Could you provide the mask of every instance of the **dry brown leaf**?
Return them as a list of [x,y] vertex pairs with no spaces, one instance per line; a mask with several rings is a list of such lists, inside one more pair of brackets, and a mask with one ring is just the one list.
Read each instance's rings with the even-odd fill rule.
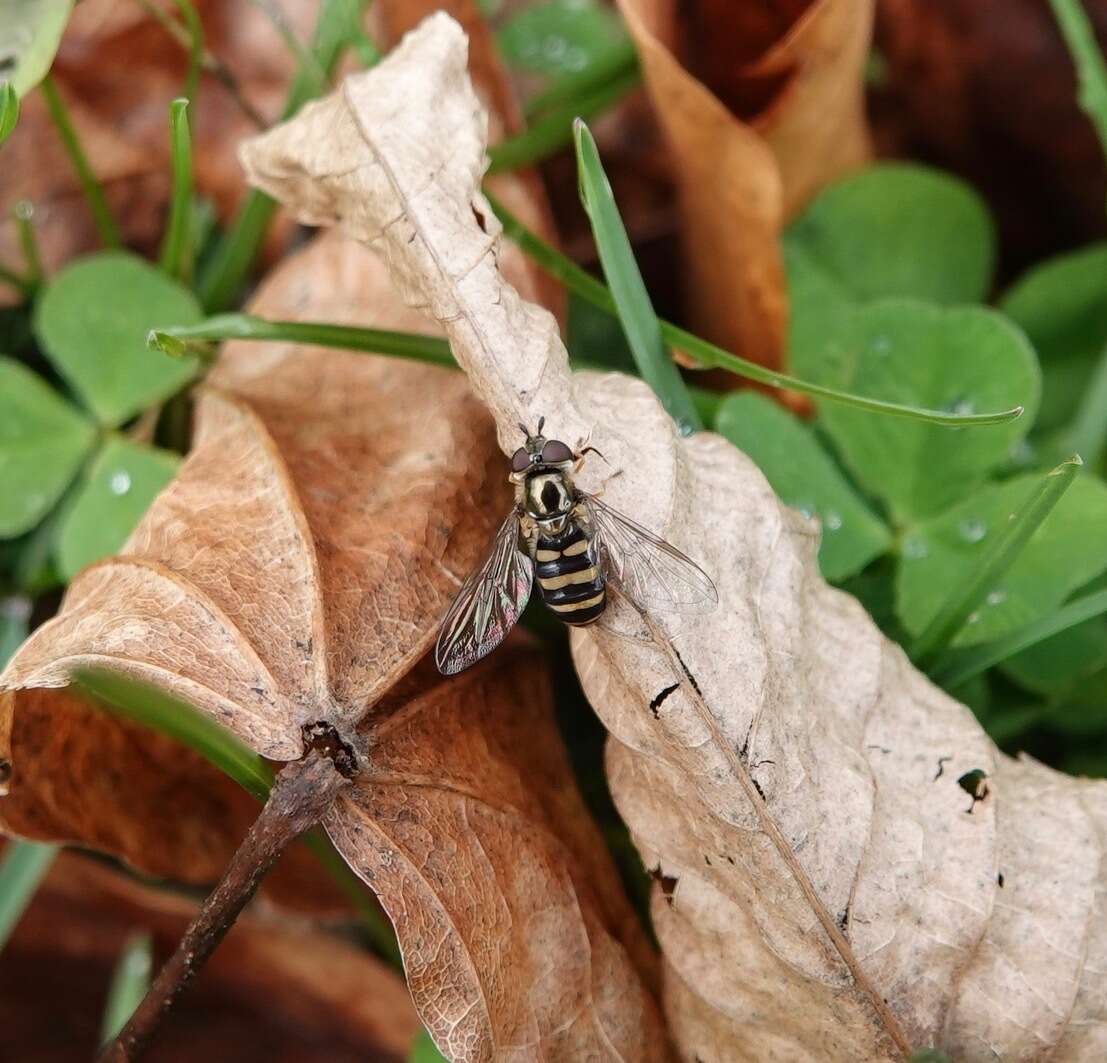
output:
[[[787,307],[783,266],[778,242],[782,226],[821,185],[862,163],[870,154],[864,112],[862,72],[871,31],[873,0],[820,0],[807,9],[786,36],[760,57],[739,67],[746,80],[777,85],[775,96],[760,113],[744,121],[716,97],[663,43],[669,35],[671,12],[645,0],[617,0],[638,51],[655,112],[669,143],[680,201],[681,233],[685,245],[686,297],[694,324],[710,339],[744,356],[775,368],[782,365],[786,343]],[[716,40],[728,40],[723,27],[716,27]]]
[[[1102,986],[1107,789],[999,754],[969,712],[914,670],[899,647],[884,638],[855,599],[828,587],[817,573],[815,524],[781,505],[753,464],[718,435],[681,437],[645,385],[618,375],[571,374],[551,315],[522,301],[496,270],[498,234],[480,190],[485,127],[465,72],[465,40],[456,22],[436,15],[405,41],[385,67],[347,81],[342,91],[247,146],[243,154],[252,178],[308,221],[338,223],[383,253],[407,298],[438,318],[471,382],[494,414],[505,452],[518,445],[517,422],[547,417],[547,432],[572,441],[588,432],[621,476],[608,477],[606,500],[662,533],[703,564],[718,585],[721,606],[705,618],[637,617],[621,601],[613,619],[645,623],[647,639],[638,642],[597,628],[573,631],[574,655],[587,694],[610,731],[609,770],[613,793],[648,864],[659,872],[653,915],[666,960],[666,1011],[683,1058],[708,1060],[892,1059],[909,1046],[938,1045],[957,1059],[1095,1059],[1104,1054],[1107,1006]],[[957,779],[974,768],[988,773],[989,795],[971,804]],[[603,464],[584,471],[582,487],[597,487]]]
[[[465,29],[470,42],[469,68],[477,93],[489,116],[489,143],[493,144],[524,131],[525,120],[497,47],[491,27],[477,0],[381,0],[372,8],[384,45],[390,48],[429,14],[441,9],[457,19]],[[490,178],[490,187],[494,194],[531,228],[552,244],[558,244],[553,218],[540,175],[534,167],[501,173]],[[503,267],[524,297],[548,307],[564,325],[566,311],[564,289],[514,246],[504,247]]]
[[[154,252],[164,227],[170,186],[168,104],[181,93],[187,65],[187,52],[133,0],[84,0],[75,9],[52,70],[92,168],[104,187],[127,245]],[[51,122],[41,94],[34,91],[23,101],[21,119],[4,146],[4,161],[0,169],[0,262],[18,264],[22,257],[11,208],[22,199],[33,204],[39,247],[48,273],[74,256],[100,247],[100,241],[77,178]],[[249,0],[197,0],[208,49],[226,63],[236,77],[244,96],[263,114],[277,118],[297,61],[260,5]],[[256,129],[219,82],[205,74],[190,109],[197,193],[212,198],[222,217],[227,217],[242,195],[241,175],[233,155],[237,141]],[[292,0],[281,7],[295,33],[308,37],[318,4]],[[0,304],[19,297],[5,290],[0,291]]]
[[[117,557],[92,567],[74,579],[59,616],[36,632],[12,661],[0,684],[15,689],[12,796],[0,801],[0,816],[31,815],[40,791],[51,785],[75,802],[91,776],[104,805],[88,812],[128,832],[113,849],[141,867],[159,845],[160,818],[146,814],[148,781],[132,760],[150,753],[147,743],[110,761],[82,745],[81,776],[68,774],[64,760],[27,764],[18,740],[26,704],[53,706],[62,686],[78,665],[97,664],[159,684],[213,715],[264,756],[284,760],[301,755],[301,725],[324,718],[364,752],[364,772],[325,819],[335,843],[376,891],[395,923],[413,995],[428,1028],[455,1060],[572,1059],[607,1056],[660,1061],[668,1051],[657,1007],[642,980],[654,962],[601,841],[579,800],[554,725],[547,677],[541,660],[518,645],[460,683],[444,684],[433,670],[412,669],[434,638],[437,622],[502,519],[510,496],[488,416],[458,372],[389,359],[282,344],[228,344],[201,398],[194,450]],[[251,309],[275,316],[426,330],[426,321],[394,299],[382,264],[356,244],[329,234],[286,263],[266,282]],[[165,757],[154,756],[145,770],[155,774]]]
[[[238,1063],[304,1063],[325,1058],[330,1063],[402,1063],[420,1026],[401,977],[354,945],[291,921],[254,911],[234,927],[194,985],[167,1016],[157,1042],[147,1056],[154,1063],[234,1059]],[[149,888],[85,857],[61,854],[6,946],[0,972],[0,1018],[6,1058],[51,1063],[91,1058],[97,1045],[101,1015],[111,975],[130,933],[150,933],[157,961],[168,955],[197,911],[188,899]]]
[[803,13],[788,33],[745,72],[748,77],[762,80],[783,79],[781,95],[753,120],[753,127],[767,141],[777,161],[783,184],[785,220],[793,218],[823,185],[869,161],[872,149],[865,116],[864,71],[872,35],[875,0],[818,0]]

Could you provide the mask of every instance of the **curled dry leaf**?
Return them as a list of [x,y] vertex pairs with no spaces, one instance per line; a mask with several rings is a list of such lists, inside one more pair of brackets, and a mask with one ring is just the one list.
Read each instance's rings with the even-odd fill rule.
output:
[[[652,959],[599,836],[577,795],[553,722],[548,680],[541,660],[518,644],[460,683],[444,683],[433,669],[413,669],[435,636],[437,623],[510,503],[491,420],[460,375],[447,369],[286,344],[229,344],[200,398],[194,449],[119,556],[87,569],[73,581],[60,614],[27,641],[3,677],[13,731],[11,795],[0,802],[8,829],[27,830],[43,792],[58,791],[74,806],[91,776],[105,805],[90,812],[130,833],[106,846],[143,868],[162,824],[141,793],[147,775],[130,771],[139,756],[154,776],[173,754],[127,731],[134,754],[88,748],[76,777],[58,757],[46,763],[23,723],[28,704],[45,727],[74,667],[94,664],[154,682],[205,710],[266,757],[285,761],[301,755],[301,725],[325,719],[363,754],[363,770],[323,821],[338,847],[377,893],[395,923],[411,990],[425,1023],[453,1060],[584,1059],[613,1049],[627,1059],[660,1060],[667,1054],[656,1005],[644,984]],[[265,315],[426,330],[425,320],[394,298],[383,266],[360,246],[330,234],[281,266],[263,287],[252,309]],[[204,796],[182,793],[178,802],[189,813]],[[64,835],[106,844],[75,830]]]
[[[458,20],[465,29],[470,42],[469,67],[476,91],[489,116],[489,143],[494,144],[525,131],[525,120],[499,53],[490,23],[476,0],[381,0],[373,8],[383,43],[389,48],[433,11],[442,9]],[[490,178],[490,187],[494,194],[531,228],[553,245],[557,242],[553,218],[541,177],[535,168],[529,167],[518,171],[507,171]],[[541,270],[515,246],[504,247],[503,267],[524,297],[546,306],[563,322],[565,315],[564,289],[552,278]]]
[[[404,1060],[420,1025],[401,977],[356,946],[296,922],[254,912],[234,926],[192,990],[170,1011],[153,1057],[161,1060],[234,1059],[240,1063],[318,1059],[346,1063],[357,1060],[396,1063]],[[152,889],[85,857],[61,854],[6,945],[0,973],[0,1026],[4,1031],[5,1053],[12,1059],[47,1061],[91,1058],[97,1045],[106,989],[129,935],[150,933],[157,962],[169,954],[197,910],[186,898]]]
[[[761,56],[739,68],[743,79],[777,86],[774,97],[756,114],[740,118],[688,70],[665,44],[671,16],[665,7],[642,0],[617,0],[639,53],[645,80],[657,117],[669,142],[680,202],[681,231],[685,246],[686,295],[696,326],[714,341],[760,363],[780,368],[785,351],[787,310],[784,274],[778,241],[782,226],[820,186],[865,161],[870,155],[863,97],[863,71],[871,30],[873,0],[817,0],[799,18],[786,35]],[[728,40],[725,25],[715,28],[715,40]]]
[[[437,15],[410,36],[383,69],[348,80],[342,91],[245,148],[250,176],[307,220],[336,222],[383,253],[406,296],[439,319],[474,387],[493,411],[505,451],[518,445],[517,423],[545,415],[550,433],[572,441],[588,432],[619,475],[608,477],[606,500],[667,536],[713,575],[722,599],[716,612],[699,618],[629,617],[647,628],[642,641],[615,636],[601,628],[574,631],[574,655],[585,689],[611,734],[608,757],[612,790],[644,857],[660,878],[652,909],[665,960],[665,1002],[671,1030],[685,1060],[892,1059],[912,1046],[937,1045],[959,1060],[1099,1058],[1104,1052],[1107,1006],[1102,990],[1107,789],[999,754],[967,709],[931,685],[876,628],[856,600],[827,586],[817,573],[815,525],[781,505],[752,463],[717,435],[680,436],[644,385],[617,375],[571,374],[551,316],[522,300],[496,269],[498,239],[480,191],[484,124],[465,73],[465,40],[456,23]],[[972,803],[957,778],[975,768],[988,775],[988,795]],[[584,472],[583,487],[596,488],[603,465]]]

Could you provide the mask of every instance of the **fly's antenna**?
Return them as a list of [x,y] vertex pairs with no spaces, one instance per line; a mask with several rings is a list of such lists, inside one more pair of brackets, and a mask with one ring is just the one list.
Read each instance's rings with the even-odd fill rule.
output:
[[537,431],[533,433],[522,422],[518,422],[518,426],[525,436],[529,448],[542,439],[542,433],[546,418],[543,416],[538,419]]

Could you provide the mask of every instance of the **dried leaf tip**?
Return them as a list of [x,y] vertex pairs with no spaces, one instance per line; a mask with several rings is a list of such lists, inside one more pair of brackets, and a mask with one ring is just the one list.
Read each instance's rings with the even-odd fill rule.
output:
[[532,424],[545,412],[558,437],[574,441],[587,435],[588,424],[572,402],[567,353],[552,314],[524,298],[501,270],[502,228],[481,191],[488,123],[466,71],[467,41],[460,25],[441,11],[420,23],[378,67],[348,77],[338,92],[303,109],[295,118],[245,143],[239,152],[250,182],[282,201],[305,224],[335,224],[382,255],[405,302],[440,322],[455,357],[496,419],[500,446],[508,454],[516,447],[518,423]]

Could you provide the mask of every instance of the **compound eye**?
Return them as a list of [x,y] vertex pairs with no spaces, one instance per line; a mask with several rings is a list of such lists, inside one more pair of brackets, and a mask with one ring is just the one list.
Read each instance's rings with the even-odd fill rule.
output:
[[549,440],[544,445],[541,454],[541,462],[548,464],[556,464],[573,461],[573,452],[565,443],[559,440]]
[[511,467],[513,472],[523,472],[528,468],[531,462],[531,457],[526,448],[519,448],[514,454],[511,461]]

